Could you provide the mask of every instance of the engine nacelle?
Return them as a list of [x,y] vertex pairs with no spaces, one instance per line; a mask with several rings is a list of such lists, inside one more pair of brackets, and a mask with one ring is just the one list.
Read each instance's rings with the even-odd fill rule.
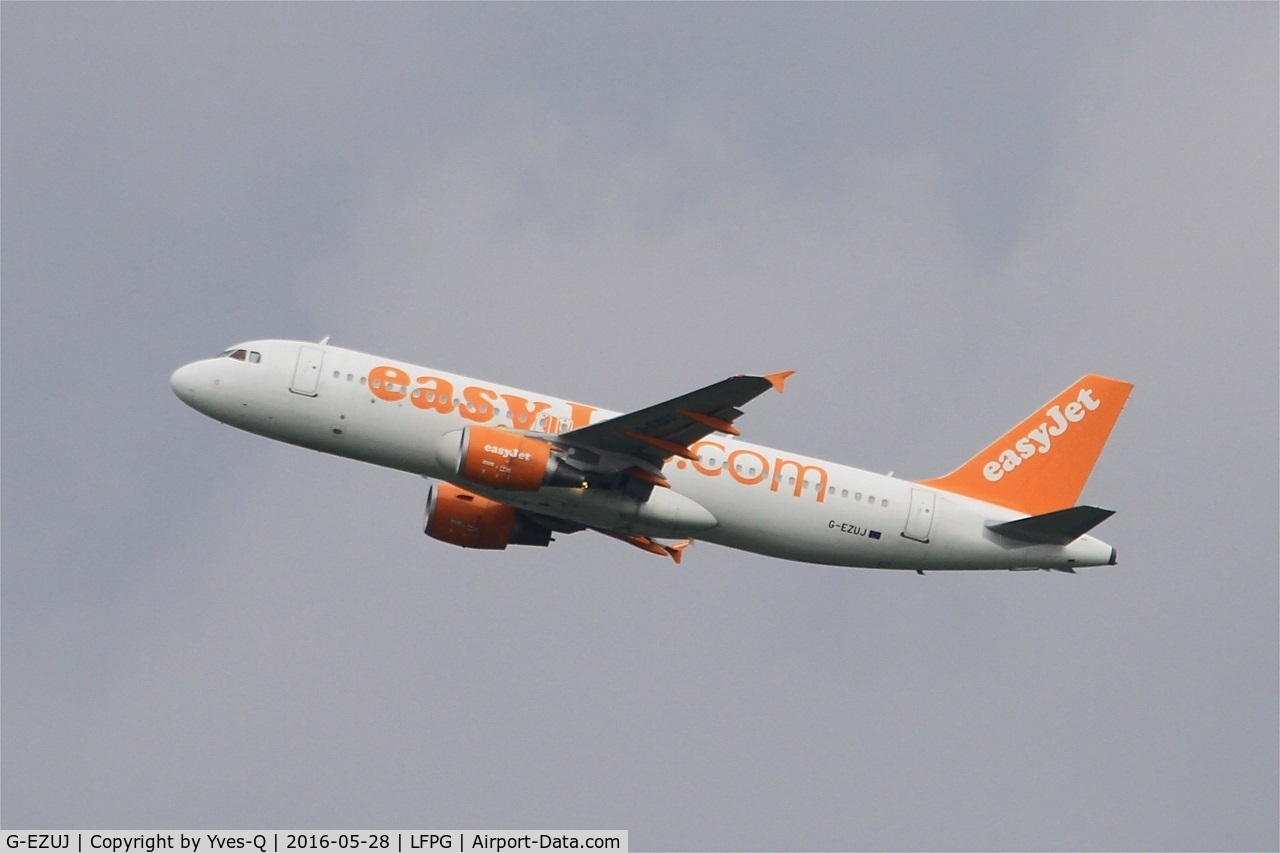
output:
[[465,479],[491,488],[530,491],[546,486],[577,487],[584,485],[584,474],[558,457],[550,443],[509,430],[480,426],[470,426],[460,431],[451,432],[443,436],[437,452],[439,461]]
[[551,540],[551,531],[538,525],[525,522],[515,508],[471,493],[448,483],[432,484],[429,491],[424,522],[424,533],[433,538],[461,547],[498,550],[505,549],[509,544],[547,546]]

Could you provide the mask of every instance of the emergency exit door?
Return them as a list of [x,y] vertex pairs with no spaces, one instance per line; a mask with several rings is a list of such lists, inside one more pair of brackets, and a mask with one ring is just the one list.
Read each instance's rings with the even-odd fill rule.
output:
[[935,495],[933,491],[922,489],[912,489],[908,518],[902,536],[921,542],[929,541],[935,506]]
[[298,394],[313,397],[317,395],[321,367],[323,359],[324,351],[318,348],[307,346],[301,346],[290,391]]

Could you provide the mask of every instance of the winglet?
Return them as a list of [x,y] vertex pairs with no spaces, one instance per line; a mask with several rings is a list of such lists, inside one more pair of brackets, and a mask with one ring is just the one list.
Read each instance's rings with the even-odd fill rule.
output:
[[789,377],[795,373],[794,369],[766,375],[763,378],[769,381],[773,388],[780,393],[783,392],[785,382]]
[[681,564],[682,553],[688,546],[692,544],[692,540],[684,540],[665,546],[663,546],[676,564]]
[[647,536],[634,535],[617,533],[606,530],[600,530],[607,535],[625,542],[647,552],[660,556],[669,556],[677,565],[681,562],[683,550],[691,544],[692,540],[685,540],[668,545],[664,545]]

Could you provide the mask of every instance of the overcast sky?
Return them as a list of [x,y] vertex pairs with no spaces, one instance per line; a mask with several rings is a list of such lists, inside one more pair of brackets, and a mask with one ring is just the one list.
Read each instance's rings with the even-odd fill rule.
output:
[[[621,828],[638,849],[1274,849],[1279,845],[1278,662],[1278,17],[1277,4],[633,5],[4,4],[0,9],[3,187],[2,821],[7,828]],[[915,479],[946,473],[1085,372],[1107,373],[1137,387],[1081,500],[1119,511],[1098,533],[1119,550],[1120,565],[1079,573],[902,574],[805,566],[697,544],[679,566],[586,532],[547,548],[476,554],[422,536],[423,480],[270,442],[200,417],[171,394],[169,372],[245,338],[328,336],[345,346],[624,411],[740,373],[796,369],[785,395],[759,398],[740,422],[746,439]]]

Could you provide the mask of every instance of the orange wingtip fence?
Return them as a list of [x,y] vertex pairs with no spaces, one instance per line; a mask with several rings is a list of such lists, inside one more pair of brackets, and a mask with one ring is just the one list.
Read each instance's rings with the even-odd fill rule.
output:
[[766,375],[762,377],[769,381],[776,391],[780,393],[784,391],[784,386],[787,379],[796,372],[793,370],[784,371]]
[[668,556],[677,564],[681,563],[683,551],[691,544],[691,540],[685,540],[665,545],[647,536],[632,535],[617,533],[609,531],[602,531],[608,535],[648,552],[660,556]]

